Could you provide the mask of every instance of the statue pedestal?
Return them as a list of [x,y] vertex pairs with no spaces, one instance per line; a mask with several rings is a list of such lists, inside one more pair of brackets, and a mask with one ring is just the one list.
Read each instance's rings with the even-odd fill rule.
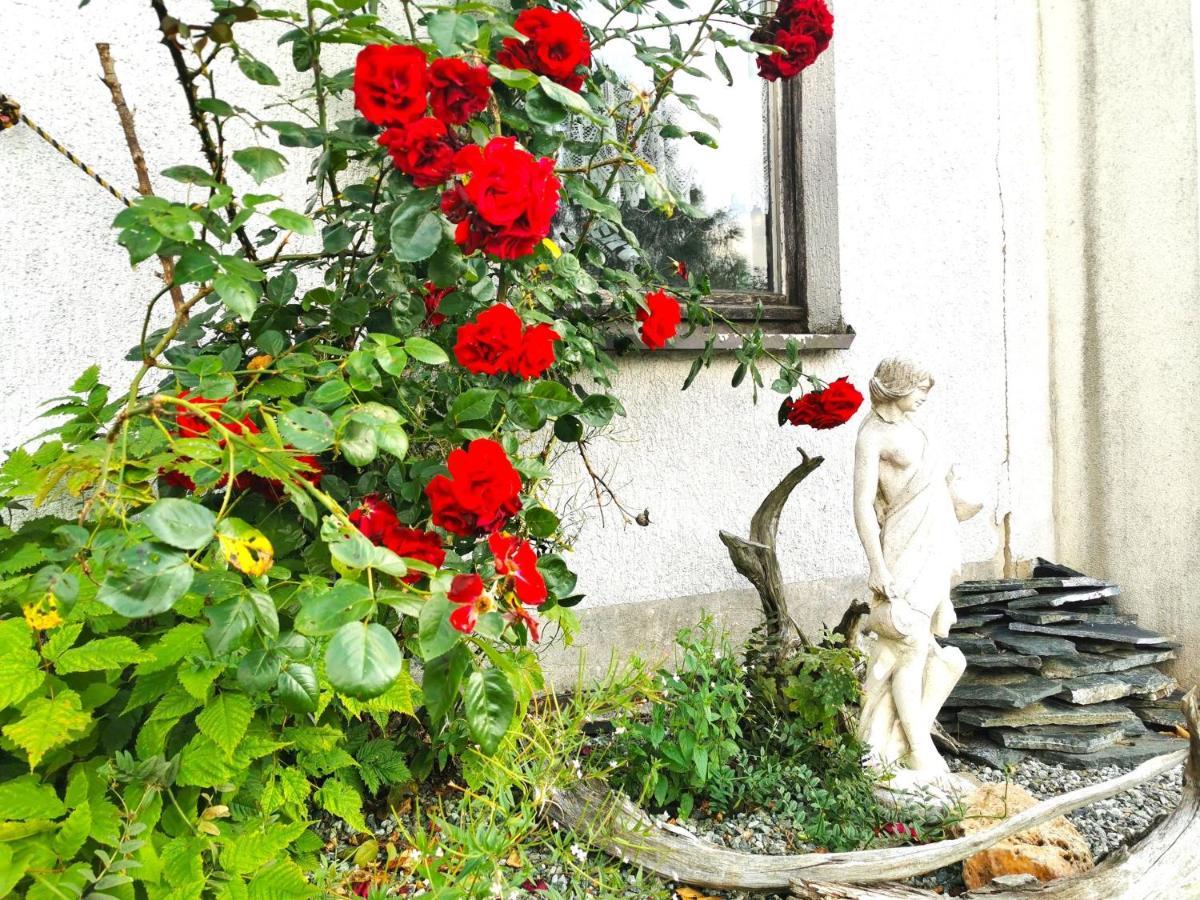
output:
[[894,770],[890,779],[876,786],[876,796],[884,803],[900,807],[917,805],[933,809],[945,810],[958,804],[965,804],[982,783],[973,776],[949,772],[928,772],[902,768]]

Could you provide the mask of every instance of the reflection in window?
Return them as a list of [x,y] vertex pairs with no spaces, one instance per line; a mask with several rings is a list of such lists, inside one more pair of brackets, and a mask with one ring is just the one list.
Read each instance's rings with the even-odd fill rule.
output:
[[[655,179],[628,172],[608,187],[607,199],[620,206],[623,220],[656,271],[680,282],[673,262],[680,261],[695,274],[707,274],[714,290],[756,292],[781,290],[771,270],[767,111],[767,85],[757,77],[753,55],[734,50],[724,55],[734,84],[717,75],[707,80],[679,72],[674,89],[685,98],[669,97],[658,108],[639,145],[639,152],[668,192],[692,213],[667,216],[654,208]],[[605,105],[618,111],[614,123],[602,127],[577,119],[560,163],[567,167],[583,166],[609,155],[603,151],[592,157],[596,143],[637,113],[650,72],[633,58],[630,46],[618,40],[602,47],[598,60],[607,67],[613,80],[604,85]],[[629,246],[628,234],[601,220],[592,227],[589,238],[604,249],[606,266],[630,265],[635,257]],[[610,170],[600,168],[589,176],[597,188],[608,185]],[[570,223],[563,223],[564,237],[575,230]],[[686,46],[689,35],[680,34]]]

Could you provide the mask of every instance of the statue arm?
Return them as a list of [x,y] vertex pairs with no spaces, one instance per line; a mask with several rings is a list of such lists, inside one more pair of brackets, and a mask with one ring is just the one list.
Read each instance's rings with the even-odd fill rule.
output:
[[880,526],[875,511],[874,505],[879,483],[879,447],[869,436],[860,432],[855,452],[854,484],[853,491],[854,502],[853,507],[855,524],[869,564],[869,586],[873,591],[890,599],[895,593],[882,550]]

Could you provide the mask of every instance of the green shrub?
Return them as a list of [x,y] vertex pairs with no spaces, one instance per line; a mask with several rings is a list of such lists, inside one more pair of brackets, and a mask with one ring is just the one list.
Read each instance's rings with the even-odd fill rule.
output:
[[697,800],[703,800],[716,810],[728,809],[735,793],[736,772],[731,766],[742,754],[742,720],[748,700],[741,667],[726,635],[716,629],[710,616],[703,617],[696,629],[682,629],[677,635],[677,664],[674,671],[659,670],[660,701],[652,704],[647,721],[629,716],[617,723],[617,736],[602,758],[619,761],[613,777],[631,795],[660,807],[677,805],[680,816],[688,816]]

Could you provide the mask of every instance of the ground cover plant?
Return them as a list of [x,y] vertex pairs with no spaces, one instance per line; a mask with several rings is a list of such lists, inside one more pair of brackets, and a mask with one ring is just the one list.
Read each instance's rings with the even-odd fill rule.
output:
[[[504,9],[480,2],[425,7],[408,1],[390,18],[371,0],[313,0],[286,7],[216,0],[200,21],[179,19],[163,0],[150,2],[207,166],[171,165],[161,174],[179,189],[135,200],[115,218],[116,238],[135,266],[161,266],[167,283],[147,301],[131,384],[116,387],[93,365],[47,406],[50,428],[0,466],[6,520],[0,534],[0,889],[29,897],[261,897],[310,895],[319,842],[308,828],[316,810],[364,831],[363,804],[470,756],[510,752],[543,685],[534,650],[545,628],[569,635],[579,596],[556,513],[543,502],[555,447],[579,448],[624,411],[608,382],[622,346],[660,350],[683,328],[711,334],[684,386],[711,361],[716,324],[705,272],[665,272],[610,259],[591,235],[601,221],[638,243],[607,194],[617,178],[635,178],[662,216],[694,213],[639,156],[639,145],[666,100],[700,112],[700,99],[674,90],[679,72],[729,74],[721,53],[755,53],[764,79],[792,78],[829,44],[832,21],[820,0],[791,0],[773,10],[722,0],[694,11],[654,2]],[[798,349],[764,350],[760,328],[746,327],[734,380],[758,390],[769,367],[775,390],[819,407],[822,383],[801,373]],[[308,86],[263,110],[238,105],[224,86],[239,77],[273,90],[282,79],[241,41],[247,29],[269,29]],[[627,43],[647,72],[633,104],[605,105],[603,48]],[[310,197],[289,207],[269,187],[292,164],[285,151],[308,152]],[[662,128],[662,139],[713,143],[709,132]],[[568,141],[590,161],[572,170],[555,162]],[[585,147],[568,128],[578,118],[600,126]],[[565,209],[578,228],[555,231]]]

